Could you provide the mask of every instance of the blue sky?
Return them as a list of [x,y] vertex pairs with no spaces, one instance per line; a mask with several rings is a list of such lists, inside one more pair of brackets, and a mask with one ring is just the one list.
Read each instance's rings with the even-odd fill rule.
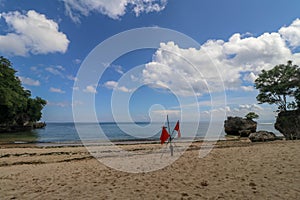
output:
[[[157,0],[95,0],[30,0],[26,1],[0,0],[0,54],[11,60],[25,88],[30,89],[33,96],[39,96],[47,100],[48,104],[43,111],[43,121],[72,121],[72,104],[82,112],[80,121],[89,121],[91,113],[85,112],[90,105],[82,100],[72,100],[72,94],[77,91],[81,91],[83,95],[95,95],[95,111],[99,121],[114,121],[111,109],[112,91],[118,92],[121,98],[117,99],[115,108],[119,106],[128,109],[133,120],[144,121],[156,115],[161,116],[167,113],[174,119],[180,118],[183,108],[188,114],[183,116],[192,120],[195,114],[201,114],[201,120],[209,120],[212,114],[222,121],[224,114],[244,116],[248,111],[254,111],[260,114],[262,120],[273,120],[275,107],[266,105],[258,105],[255,98],[257,94],[253,87],[253,81],[262,69],[269,69],[278,64],[286,63],[287,60],[293,60],[295,64],[300,64],[300,15],[299,10],[300,4],[298,0],[283,1],[259,0],[248,1],[232,0],[221,1],[217,0],[202,1],[196,0],[185,1]],[[126,54],[113,61],[95,84],[87,85],[82,88],[73,86],[78,79],[77,74],[87,56],[98,44],[119,33],[132,29],[144,27],[168,28],[183,33],[199,43],[199,47],[194,48],[180,45],[175,41],[161,41],[157,49],[140,49]],[[141,88],[129,88],[119,82],[120,78],[130,76],[129,82],[138,79]],[[211,105],[211,99],[221,93],[226,95],[226,105],[222,101],[214,100],[214,106]],[[194,72],[184,59],[191,61],[201,73]],[[140,72],[135,78],[129,74],[141,64]],[[131,95],[129,104],[124,103],[123,93]],[[121,111],[117,113],[119,121],[126,120]],[[216,68],[220,71],[219,76],[212,72]],[[224,85],[224,90],[218,86]],[[172,92],[168,88],[172,88]]]

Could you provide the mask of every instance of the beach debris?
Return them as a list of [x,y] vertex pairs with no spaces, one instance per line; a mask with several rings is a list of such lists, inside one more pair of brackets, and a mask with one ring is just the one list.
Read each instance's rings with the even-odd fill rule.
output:
[[254,187],[257,185],[253,182],[251,182],[250,181],[249,186]]
[[203,182],[202,180],[200,184],[202,185],[200,186],[208,186],[208,182],[205,180]]
[[224,121],[224,126],[226,134],[231,135],[239,136],[243,137],[247,137],[252,133],[256,132],[257,126],[257,122],[256,122],[251,119],[247,119],[239,117],[235,117],[229,116],[225,122]]
[[260,142],[271,141],[276,140],[276,135],[274,133],[266,131],[257,131],[259,132],[252,133],[249,135],[249,139],[253,142]]

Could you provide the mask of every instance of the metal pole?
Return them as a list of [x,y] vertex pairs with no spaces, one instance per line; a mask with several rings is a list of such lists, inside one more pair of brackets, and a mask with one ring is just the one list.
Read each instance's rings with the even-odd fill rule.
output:
[[173,156],[173,146],[170,142],[170,146],[171,156]]
[[170,133],[170,127],[168,115],[167,116],[168,129],[169,135]]
[[[171,134],[169,138],[169,139],[170,146],[171,156],[173,156],[173,149],[172,140],[172,136]],[[170,134],[170,127],[168,115],[167,116],[168,129],[169,133]]]

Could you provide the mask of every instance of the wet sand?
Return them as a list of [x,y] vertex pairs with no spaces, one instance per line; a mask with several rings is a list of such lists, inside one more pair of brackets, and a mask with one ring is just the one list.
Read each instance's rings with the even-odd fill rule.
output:
[[[118,171],[110,168],[101,163],[96,159],[83,147],[38,147],[31,145],[1,145],[0,152],[0,199],[300,199],[300,141],[277,141],[262,143],[252,143],[248,141],[226,141],[218,143],[212,151],[205,158],[199,158],[199,151],[201,143],[195,143],[177,160],[172,164],[162,169],[153,172],[136,174]],[[145,152],[162,147],[158,144],[141,144],[139,145],[124,145],[123,148],[136,153],[136,156],[141,156]]]

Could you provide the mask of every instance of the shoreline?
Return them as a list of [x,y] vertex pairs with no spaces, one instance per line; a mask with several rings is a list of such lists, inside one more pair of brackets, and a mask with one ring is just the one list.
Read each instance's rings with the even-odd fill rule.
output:
[[[23,145],[32,146],[36,146],[45,147],[43,146],[55,147],[66,146],[64,147],[74,146],[78,146],[105,145],[110,144],[112,143],[116,145],[129,145],[150,144],[160,144],[160,140],[158,139],[114,139],[116,140],[111,140],[107,141],[103,140],[93,140],[81,141],[82,140],[75,141],[68,141],[50,142],[46,142],[24,141],[10,141],[4,142],[6,141],[0,141],[0,145],[3,146],[25,146]],[[233,136],[229,135],[229,136],[222,137],[215,139],[217,138],[208,138],[206,139],[202,137],[190,138],[183,138],[177,139],[177,138],[173,141],[176,143],[190,143],[208,141],[216,142],[221,141],[246,140],[249,138],[241,138],[238,136]],[[281,136],[277,139],[282,140]]]
[[[17,147],[19,146],[21,148],[25,146],[30,147],[72,147],[99,146],[105,146],[113,144],[116,145],[141,145],[160,144],[160,140],[158,139],[127,139],[125,140],[115,140],[105,141],[101,140],[97,141],[72,141],[50,142],[37,142],[15,141],[10,141],[6,142],[0,141],[0,150],[1,148],[2,147]],[[187,138],[175,139],[174,142],[177,143],[189,143],[192,145],[193,143],[212,142],[216,143],[220,142],[224,142],[241,141],[252,143],[247,137],[242,137],[230,135],[225,135],[227,136],[216,139],[211,138],[206,139],[202,137],[196,138]],[[277,136],[277,140],[284,140],[286,139],[282,136]],[[262,143],[260,142],[254,142],[257,143]]]

